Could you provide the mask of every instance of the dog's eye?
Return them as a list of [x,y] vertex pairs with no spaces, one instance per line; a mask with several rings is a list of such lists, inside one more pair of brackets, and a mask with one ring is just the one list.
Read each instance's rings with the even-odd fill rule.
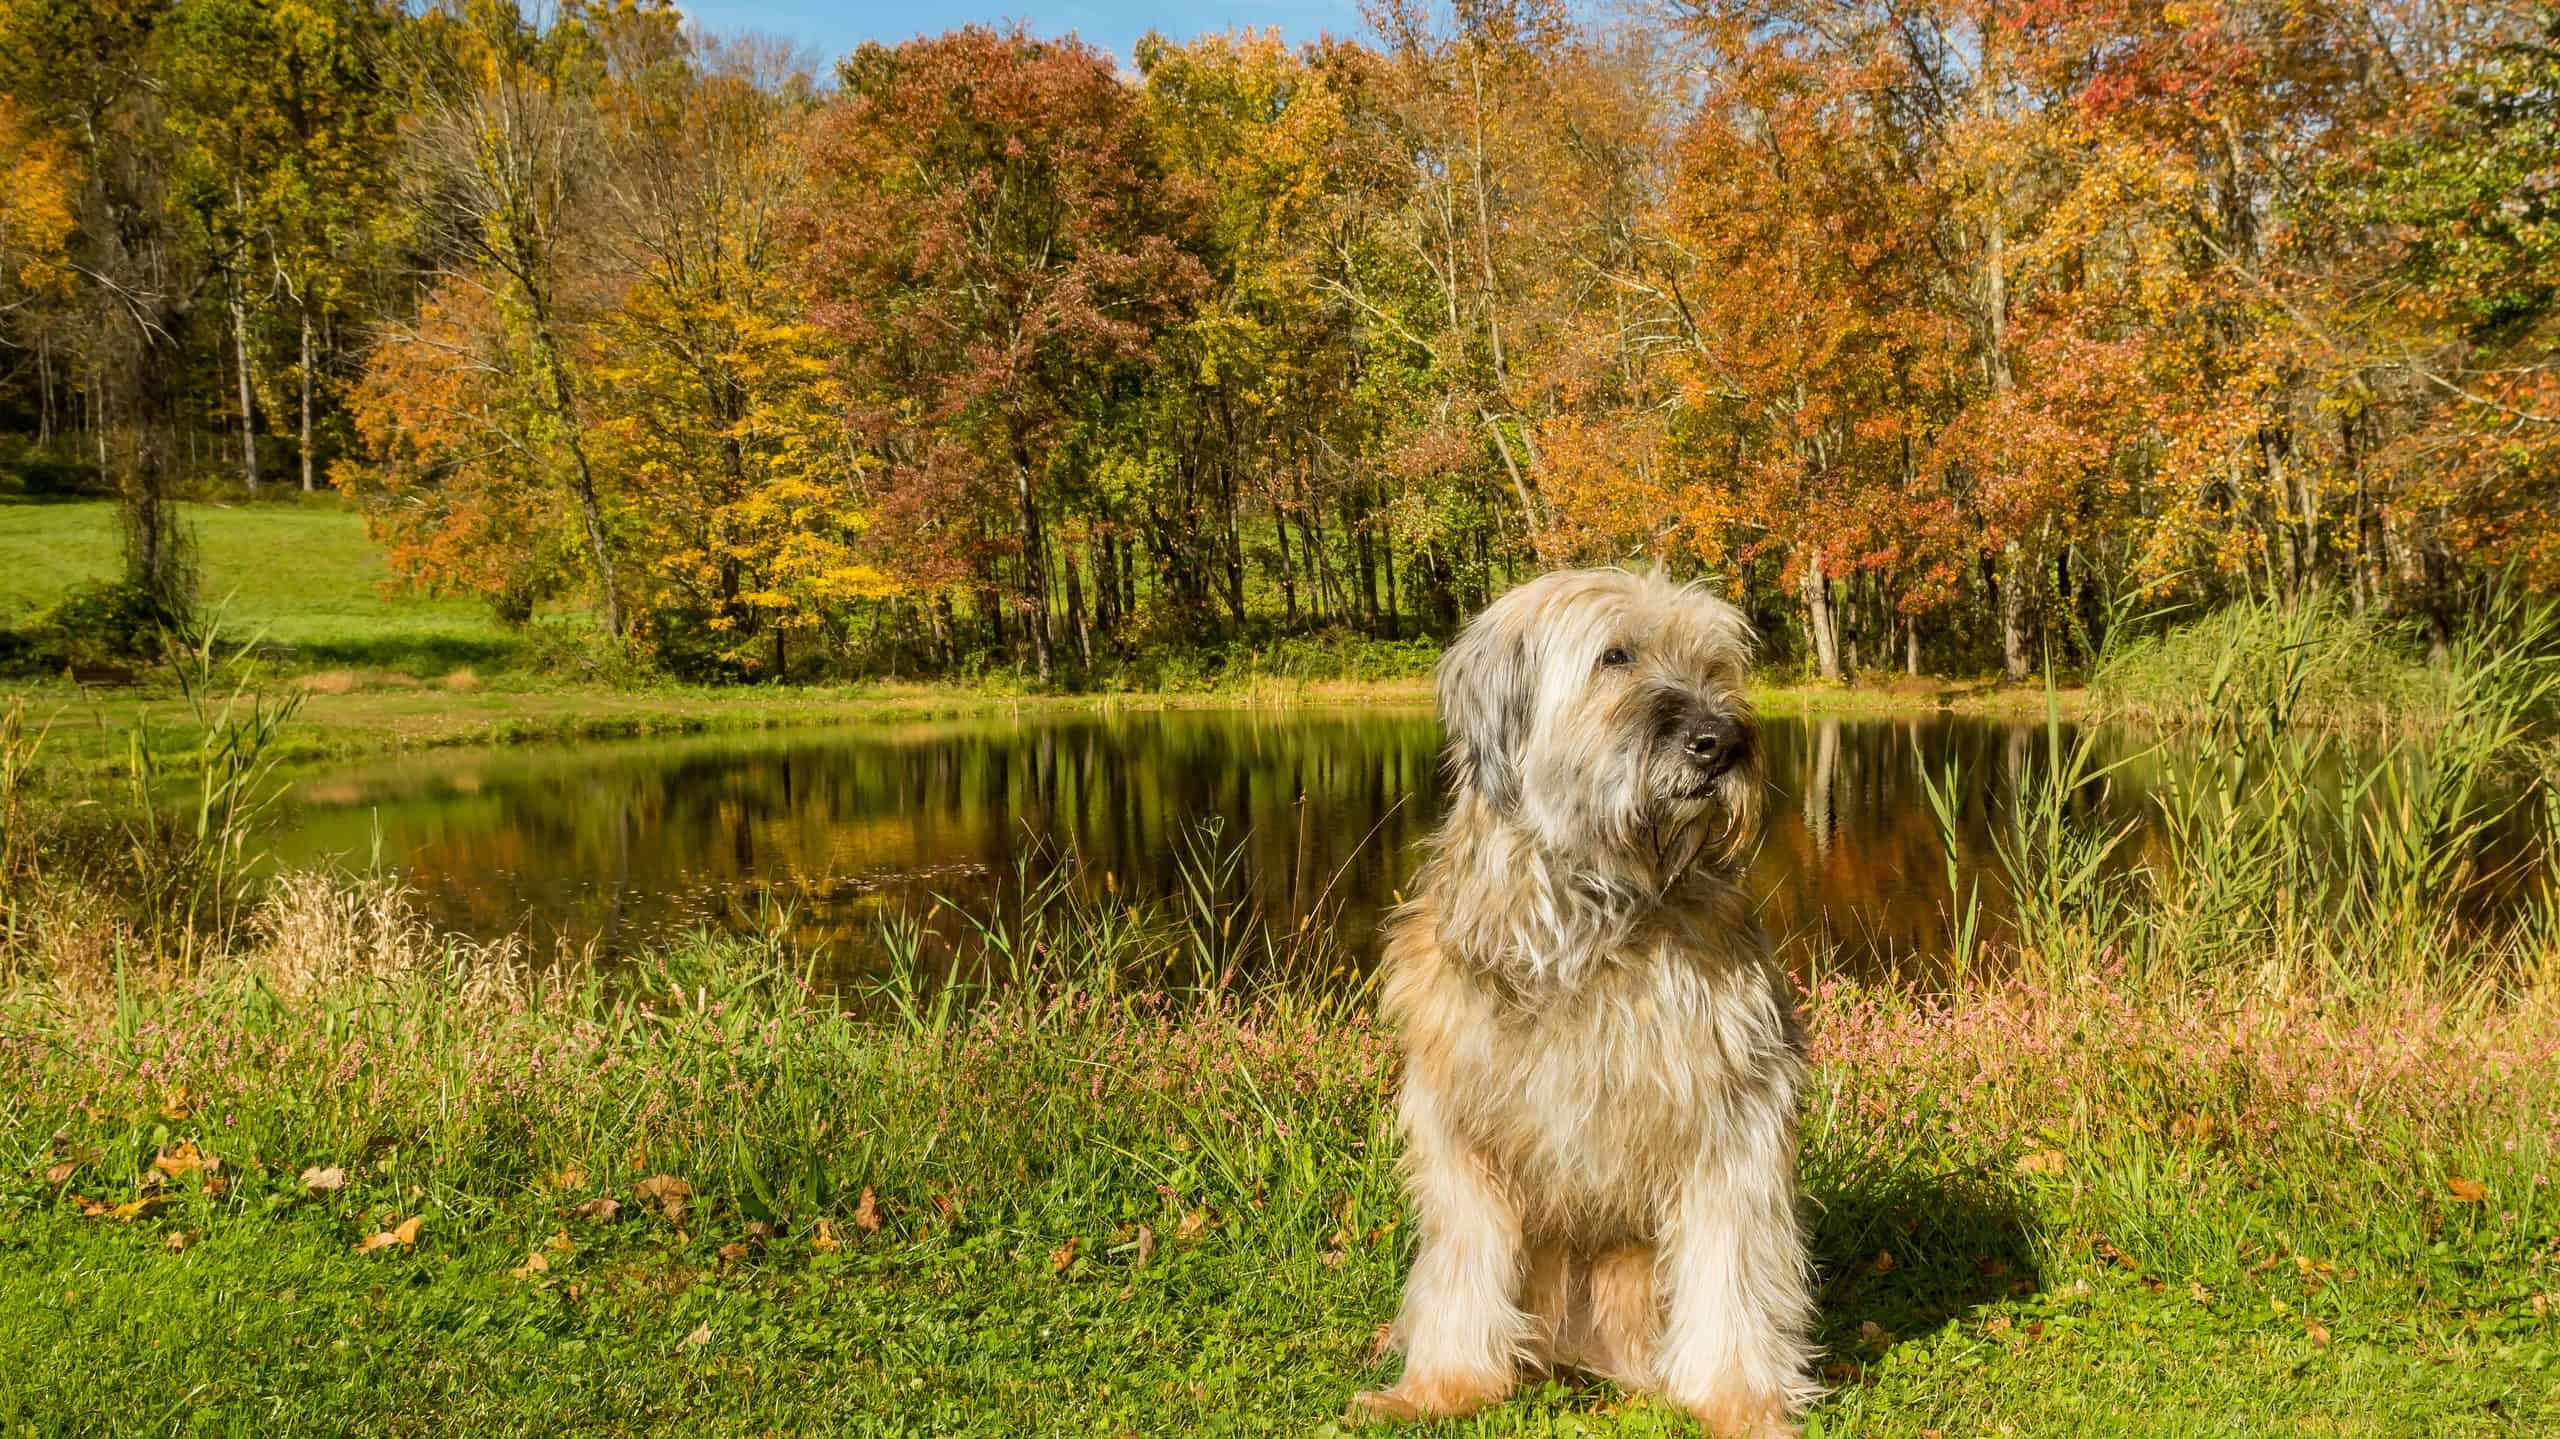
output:
[[1614,646],[1605,651],[1601,659],[1601,664],[1606,667],[1624,667],[1631,663],[1631,656],[1628,650],[1623,647]]

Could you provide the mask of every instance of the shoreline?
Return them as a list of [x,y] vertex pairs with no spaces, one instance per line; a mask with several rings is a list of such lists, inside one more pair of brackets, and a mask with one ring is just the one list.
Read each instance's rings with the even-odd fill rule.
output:
[[[762,732],[850,724],[956,719],[987,715],[1291,709],[1427,712],[1433,701],[1428,679],[1291,681],[1263,680],[1205,690],[1072,693],[1013,692],[951,684],[876,684],[767,690],[474,684],[457,688],[405,679],[347,683],[343,671],[282,677],[262,690],[268,694],[300,694],[302,705],[271,754],[296,766],[450,750]],[[195,734],[182,696],[157,690],[102,690],[45,682],[0,686],[0,703],[24,702],[29,727],[51,726],[46,753],[69,771],[88,775],[123,764],[132,727],[147,720],[155,734],[179,740]],[[1940,715],[2041,720],[2047,711],[2045,687],[1927,679],[1862,685],[1753,682],[1748,697],[1763,714],[1885,719]],[[2087,693],[2075,687],[2054,691],[2064,720],[2086,716]],[[189,754],[178,749],[166,757],[182,766]]]

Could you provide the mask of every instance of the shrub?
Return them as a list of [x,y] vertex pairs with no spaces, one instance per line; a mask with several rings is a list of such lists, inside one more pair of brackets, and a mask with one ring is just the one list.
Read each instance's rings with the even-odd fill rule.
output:
[[18,673],[57,672],[66,668],[122,667],[154,663],[165,655],[172,618],[142,587],[123,581],[107,581],[75,586],[53,606],[20,628],[10,643],[0,643],[0,665]]

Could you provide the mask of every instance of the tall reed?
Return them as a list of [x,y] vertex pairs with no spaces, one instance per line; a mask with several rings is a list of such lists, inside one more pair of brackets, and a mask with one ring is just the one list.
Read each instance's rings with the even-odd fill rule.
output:
[[[2225,654],[2177,723],[2140,753],[2101,765],[2095,729],[2068,736],[2049,718],[2044,759],[2018,781],[1996,845],[2019,960],[2063,973],[2118,964],[2159,985],[2245,972],[2270,993],[2310,988],[2329,996],[2424,983],[2513,987],[2547,971],[2560,869],[2553,836],[2546,725],[2560,699],[2560,607],[2510,591],[2499,596],[2443,661],[2433,719],[2422,729],[2343,731],[2310,699],[2339,658],[2320,649],[2327,621],[2309,609],[2236,630],[2258,648]],[[2107,798],[2114,775],[2137,765],[2151,772],[2148,843],[2129,844],[2135,828]],[[1952,841],[1954,814],[1941,804],[1940,825]],[[1934,791],[1952,778],[1926,775]]]
[[298,692],[275,698],[259,688],[254,640],[225,646],[218,613],[200,627],[170,639],[170,664],[193,725],[192,750],[176,778],[144,712],[128,735],[126,846],[133,865],[142,933],[154,959],[184,963],[226,943],[253,900],[250,837],[282,795],[274,776],[277,740],[301,706]]

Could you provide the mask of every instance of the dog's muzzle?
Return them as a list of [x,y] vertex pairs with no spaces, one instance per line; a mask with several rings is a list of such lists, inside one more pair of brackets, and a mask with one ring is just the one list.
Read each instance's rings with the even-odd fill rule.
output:
[[1748,733],[1739,721],[1729,716],[1717,715],[1703,718],[1693,723],[1682,737],[1681,751],[1692,772],[1702,781],[1712,781],[1722,776],[1745,758],[1748,745]]

